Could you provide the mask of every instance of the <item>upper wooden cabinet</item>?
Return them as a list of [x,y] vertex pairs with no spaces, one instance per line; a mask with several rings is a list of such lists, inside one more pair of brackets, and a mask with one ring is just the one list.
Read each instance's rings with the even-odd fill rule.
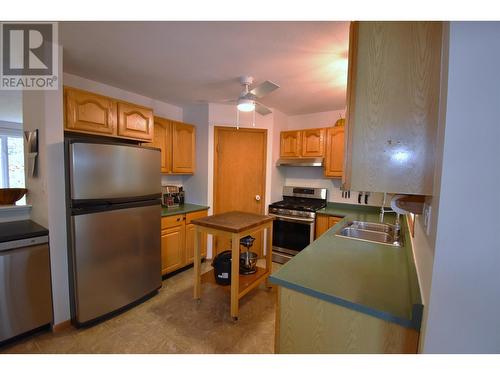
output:
[[314,129],[310,129],[290,131],[284,131],[280,133],[280,157],[284,158],[319,157],[323,157],[325,153],[325,142],[326,128],[316,128]]
[[189,174],[194,173],[195,167],[195,126],[173,121],[172,126],[172,172],[175,173]]
[[432,194],[435,158],[435,140],[437,131],[441,72],[442,22],[356,22],[351,24],[348,77],[346,127],[347,145],[346,169],[344,179],[345,188],[358,191],[369,191],[427,195]]
[[343,174],[344,160],[344,126],[340,125],[327,129],[326,140],[326,154],[324,162],[324,175],[327,177],[338,178],[342,178]]
[[308,129],[302,131],[302,141],[301,156],[306,157],[324,157],[325,139],[325,128],[320,128],[318,129]]
[[153,112],[151,109],[93,93],[68,87],[64,87],[64,103],[65,119],[64,124],[65,130],[100,135],[131,139],[141,141],[152,141],[154,129],[153,124]]
[[148,141],[153,139],[153,112],[151,109],[125,102],[118,102],[117,108],[118,114],[118,129],[117,134],[118,136]]
[[284,158],[289,157],[301,157],[302,135],[302,131],[285,131],[280,133],[280,156]]
[[112,135],[116,134],[116,127],[117,105],[116,101],[106,97],[76,89],[64,88],[65,101],[65,127],[67,130],[107,135]]
[[171,169],[172,163],[171,164],[172,152],[171,129],[171,121],[158,117],[154,117],[154,134],[152,142],[144,145],[161,149],[161,173],[171,173]]
[[168,174],[193,174],[195,167],[195,126],[178,122],[158,117],[154,117],[154,134],[153,141],[143,145],[159,148],[161,149],[161,172]]

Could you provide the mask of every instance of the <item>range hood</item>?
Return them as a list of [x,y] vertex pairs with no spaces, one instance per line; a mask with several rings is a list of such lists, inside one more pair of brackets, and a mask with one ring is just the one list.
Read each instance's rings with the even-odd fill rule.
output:
[[324,159],[320,157],[316,158],[282,158],[278,160],[276,166],[282,166],[303,167],[322,167],[323,165],[323,161]]

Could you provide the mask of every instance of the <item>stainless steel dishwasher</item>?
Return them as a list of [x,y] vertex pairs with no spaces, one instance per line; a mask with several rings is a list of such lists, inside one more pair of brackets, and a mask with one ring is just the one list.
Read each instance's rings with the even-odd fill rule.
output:
[[51,323],[53,319],[51,289],[48,236],[40,236],[3,242],[0,242],[0,343],[24,333],[31,331]]

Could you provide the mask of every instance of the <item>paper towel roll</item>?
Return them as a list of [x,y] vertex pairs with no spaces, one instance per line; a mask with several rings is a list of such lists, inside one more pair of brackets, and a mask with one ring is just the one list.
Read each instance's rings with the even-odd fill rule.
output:
[[391,200],[390,205],[393,211],[399,214],[404,215],[408,213],[409,212],[397,206],[396,202],[401,198],[407,197],[404,195],[394,195]]

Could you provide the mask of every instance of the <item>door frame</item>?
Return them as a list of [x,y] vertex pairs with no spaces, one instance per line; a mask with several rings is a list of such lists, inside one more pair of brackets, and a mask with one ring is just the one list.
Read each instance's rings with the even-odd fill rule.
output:
[[240,126],[238,130],[235,126],[214,126],[214,149],[213,182],[213,215],[218,213],[218,204],[217,200],[218,192],[217,180],[218,170],[217,166],[219,161],[217,148],[218,146],[218,138],[219,132],[231,130],[232,131],[241,131],[257,133],[263,133],[265,137],[264,138],[263,156],[262,181],[263,186],[261,200],[264,203],[261,207],[261,214],[265,214],[266,191],[266,187],[267,157],[267,152],[268,130],[261,128],[246,128]]

